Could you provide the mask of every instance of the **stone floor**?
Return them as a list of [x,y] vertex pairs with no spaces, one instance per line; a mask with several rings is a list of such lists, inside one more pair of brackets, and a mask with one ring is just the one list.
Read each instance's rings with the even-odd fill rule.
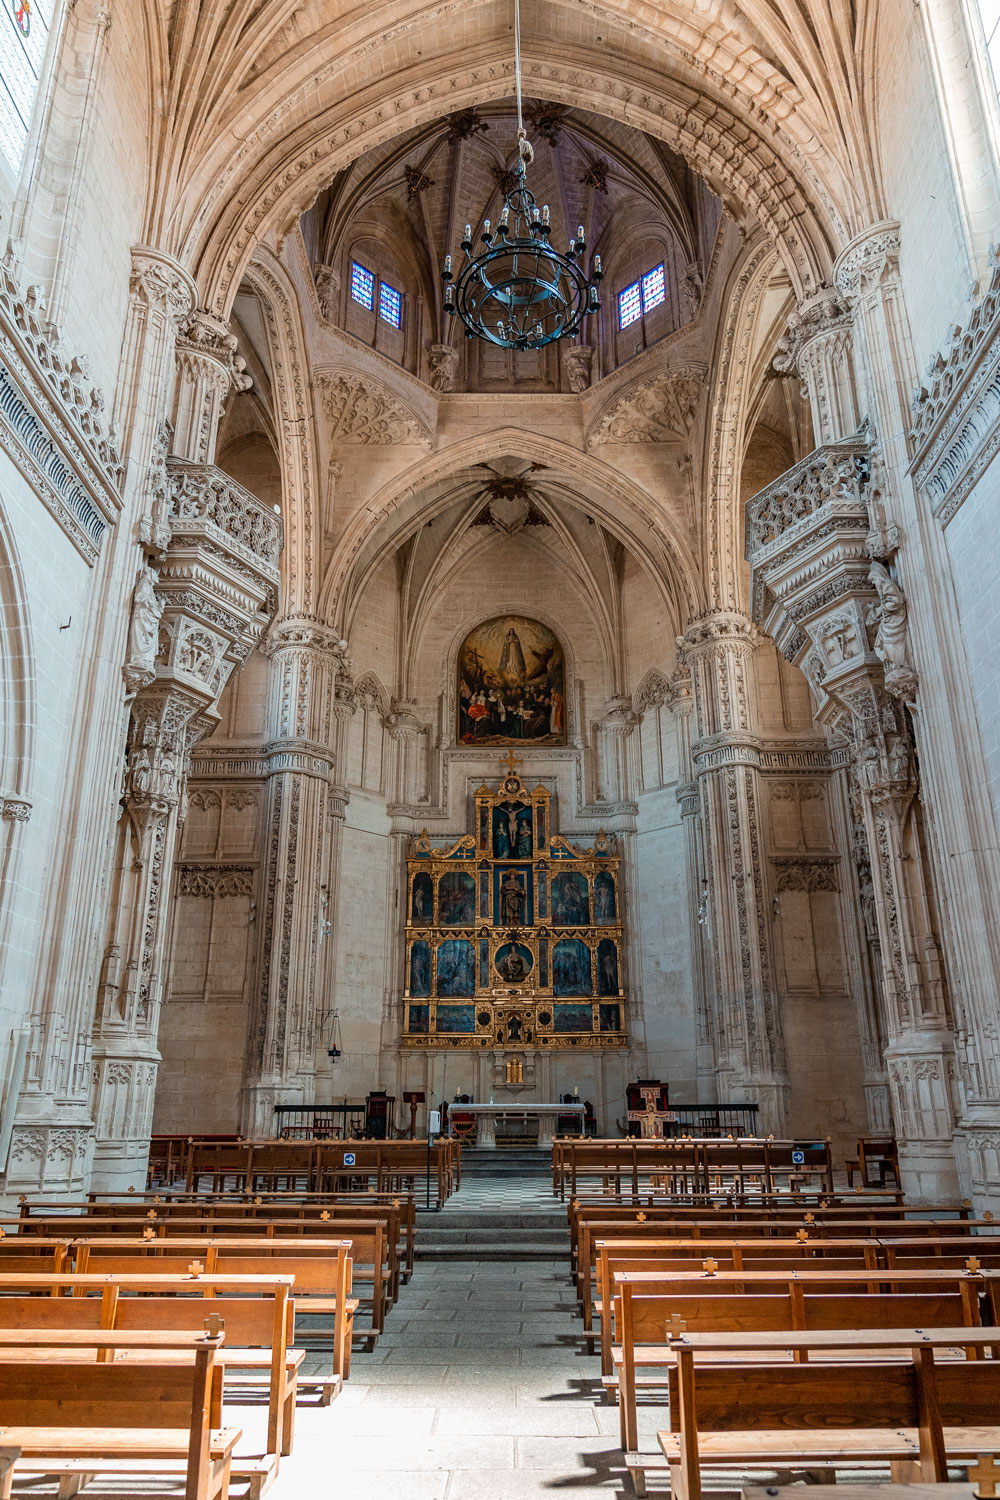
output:
[[[632,1495],[617,1443],[617,1411],[601,1401],[598,1359],[583,1354],[565,1262],[420,1264],[389,1319],[388,1330],[372,1354],[355,1354],[349,1383],[330,1409],[299,1407],[294,1455],[283,1463],[268,1500],[308,1500],[326,1494],[383,1500],[531,1500],[556,1493],[571,1500]],[[255,1411],[232,1412],[251,1429],[260,1415]]]

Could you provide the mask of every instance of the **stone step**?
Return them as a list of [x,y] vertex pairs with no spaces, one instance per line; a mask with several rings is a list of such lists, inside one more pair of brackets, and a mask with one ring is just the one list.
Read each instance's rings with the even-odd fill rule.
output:
[[439,1213],[419,1213],[419,1234],[435,1232],[440,1229],[475,1230],[504,1230],[515,1229],[519,1231],[549,1233],[560,1232],[568,1238],[568,1229],[566,1215],[548,1211],[484,1209],[480,1211],[473,1209],[463,1210],[461,1206],[452,1207],[453,1200]]
[[556,1264],[568,1264],[568,1250],[560,1252],[552,1248],[526,1242],[514,1245],[464,1246],[418,1246],[415,1255],[416,1260],[428,1262],[447,1261],[478,1263],[516,1261],[544,1261]]
[[505,1230],[493,1228],[456,1228],[435,1226],[431,1228],[421,1225],[417,1243],[422,1247],[461,1244],[488,1246],[494,1243],[504,1245],[510,1242],[529,1242],[533,1244],[543,1244],[568,1253],[569,1245],[565,1231],[526,1228]]

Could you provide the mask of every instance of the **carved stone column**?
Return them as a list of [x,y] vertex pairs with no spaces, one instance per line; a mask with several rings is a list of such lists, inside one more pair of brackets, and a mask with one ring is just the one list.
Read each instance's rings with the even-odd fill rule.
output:
[[761,849],[759,769],[760,741],[755,733],[753,657],[760,637],[748,617],[733,611],[717,611],[693,620],[678,641],[679,656],[691,673],[697,736],[691,751],[700,793],[705,842],[711,964],[708,981],[714,1030],[716,1083],[720,1102],[746,1098],[760,1105],[759,1125],[764,1132],[783,1133],[787,1116],[789,1091],[767,916],[768,896]]
[[754,615],[789,661],[801,666],[817,695],[817,717],[849,751],[871,862],[874,907],[879,938],[885,1055],[904,1184],[912,1198],[946,1202],[959,1192],[953,1152],[953,1043],[937,940],[937,918],[928,872],[930,864],[908,718],[903,702],[916,692],[916,679],[907,657],[905,599],[886,567],[871,561],[868,499],[872,463],[864,441],[822,447],[753,499],[747,510],[747,555],[751,564]]
[[170,462],[162,478],[168,505],[159,524],[170,532],[159,569],[145,568],[135,591],[125,677],[132,699],[115,885],[94,1029],[92,1099],[95,1126],[94,1189],[117,1190],[144,1182],[158,1060],[157,1037],[168,926],[165,916],[192,746],[217,720],[216,702],[234,668],[240,666],[258,642],[275,603],[281,524],[273,510],[213,467]]
[[857,431],[860,415],[853,357],[852,318],[847,304],[834,288],[822,287],[802,300],[789,320],[788,331],[781,341],[773,363],[779,374],[799,373],[809,400],[817,445],[835,442]]
[[[143,559],[136,540],[158,428],[171,396],[175,331],[194,303],[194,283],[181,266],[160,251],[140,246],[133,251],[128,305],[112,424],[126,466],[118,471],[122,510],[96,566],[77,694],[82,709],[73,723],[66,761],[73,769],[62,820],[64,838],[53,865],[49,904],[53,917],[44,968],[38,973],[31,1013],[27,1067],[6,1175],[7,1191],[78,1194],[86,1188],[93,1150],[91,1054],[96,996],[108,932],[116,822],[119,818],[128,720],[121,666],[127,655],[128,601]],[[82,403],[86,391],[82,364],[70,371],[66,388]],[[100,433],[100,400],[96,392],[90,398],[91,421]]]
[[[271,740],[267,747],[268,781],[263,814],[267,831],[257,967],[257,999],[248,1030],[246,1071],[242,1105],[242,1129],[250,1134],[271,1135],[277,1103],[314,1103],[318,1051],[328,1044],[322,1033],[330,998],[332,947],[328,925],[333,923],[331,856],[333,845],[332,812],[344,793],[334,786],[334,712],[338,674],[348,672],[346,646],[331,629],[311,616],[286,616],[273,626],[263,647],[271,662]],[[324,950],[322,966],[318,957],[321,936]]]
[[[685,840],[685,860],[689,921],[691,936],[691,963],[696,1023],[696,1057],[698,1096],[709,1102],[715,1087],[714,1068],[715,1056],[713,1023],[708,998],[706,941],[708,922],[708,888],[705,876],[706,865],[699,784],[695,779],[685,779],[677,786],[675,795],[680,808]],[[691,724],[694,704],[690,674],[678,671],[672,681],[669,702],[677,725],[678,741],[678,761],[681,777],[693,777],[694,768],[691,756]]]

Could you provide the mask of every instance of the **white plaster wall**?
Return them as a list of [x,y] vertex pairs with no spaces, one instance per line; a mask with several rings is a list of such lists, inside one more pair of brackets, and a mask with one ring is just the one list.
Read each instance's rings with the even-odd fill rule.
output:
[[639,798],[639,832],[636,839],[638,910],[634,915],[642,967],[641,991],[649,1075],[670,1082],[672,1102],[712,1102],[697,1099],[695,998],[691,963],[685,837],[673,783],[661,790],[650,792]]
[[972,275],[960,228],[954,181],[919,8],[905,0],[883,0],[879,7],[875,67],[879,157],[883,168],[888,217],[900,220],[900,269],[918,369],[923,370],[937,351],[949,322],[961,321]]
[[963,638],[978,716],[993,806],[1000,820],[1000,628],[1000,575],[997,568],[997,519],[1000,512],[1000,459],[995,459],[949,523],[945,533]]
[[[17,830],[21,853],[4,883],[0,964],[0,1067],[5,1057],[11,1028],[24,1023],[36,986],[44,981],[48,924],[67,920],[67,913],[55,910],[53,885],[59,871],[64,800],[72,791],[76,770],[67,760],[74,725],[85,708],[77,696],[89,606],[95,585],[95,570],[89,567],[4,455],[0,454],[0,510],[5,534],[13,540],[8,564],[19,573],[25,604],[28,657],[16,669],[27,681],[32,716],[31,763],[21,794],[32,803],[30,821]],[[0,601],[7,609],[9,579],[3,579]],[[95,851],[95,870],[103,871],[102,851]],[[28,1075],[30,1083],[37,1060],[29,1056]]]

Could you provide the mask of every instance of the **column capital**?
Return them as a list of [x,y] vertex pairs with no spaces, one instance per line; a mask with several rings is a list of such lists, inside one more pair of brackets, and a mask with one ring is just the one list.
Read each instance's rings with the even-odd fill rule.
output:
[[825,283],[801,299],[788,319],[787,331],[779,341],[777,351],[772,362],[775,370],[780,374],[800,373],[800,356],[805,346],[815,339],[849,333],[853,319],[851,309],[836,288]]
[[313,653],[331,657],[341,672],[349,673],[348,643],[340,637],[338,632],[317,616],[304,614],[291,614],[275,619],[261,647],[265,655],[272,658],[283,652],[293,651]]
[[718,610],[708,612],[689,621],[683,634],[677,637],[677,647],[682,665],[688,665],[691,658],[704,654],[710,654],[720,647],[737,650],[748,654],[754,652],[762,639],[761,633],[750,617],[738,611]]
[[840,292],[852,303],[873,287],[881,283],[886,274],[897,272],[900,246],[899,221],[882,221],[868,227],[857,235],[837,257],[834,267],[834,281]]
[[189,272],[169,254],[150,246],[139,245],[132,247],[131,260],[130,294],[134,297],[162,313],[177,330],[194,309],[197,298],[197,287]]

